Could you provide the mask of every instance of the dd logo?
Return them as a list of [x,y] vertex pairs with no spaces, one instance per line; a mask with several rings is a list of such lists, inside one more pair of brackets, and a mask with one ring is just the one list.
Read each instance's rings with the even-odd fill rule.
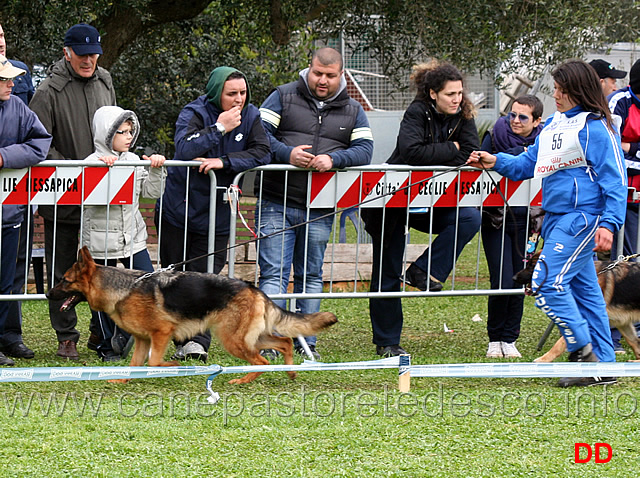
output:
[[[586,463],[591,461],[593,455],[595,458],[595,463],[608,463],[612,458],[612,447],[606,443],[595,443],[594,447],[586,443],[575,443],[575,463]],[[580,453],[581,449],[586,449],[586,457],[581,458]],[[601,456],[601,451],[603,448],[607,450],[606,456]]]

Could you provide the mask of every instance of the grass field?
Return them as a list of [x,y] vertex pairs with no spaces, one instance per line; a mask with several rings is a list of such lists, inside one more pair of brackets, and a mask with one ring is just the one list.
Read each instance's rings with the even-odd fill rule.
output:
[[[125,385],[102,382],[0,383],[0,419],[3,425],[3,452],[0,457],[1,477],[50,476],[91,477],[186,476],[256,477],[261,476],[322,477],[414,476],[419,477],[587,476],[602,477],[632,476],[638,465],[640,379],[626,377],[616,387],[563,390],[554,387],[554,379],[413,379],[410,394],[397,393],[397,370],[372,371],[301,372],[295,382],[282,372],[261,375],[254,383],[240,387],[227,384],[230,374],[217,377],[213,388],[223,396],[217,405],[206,404],[205,376],[182,378],[137,380]],[[405,323],[402,343],[416,364],[477,362],[486,360],[486,297],[441,297],[404,299]],[[319,348],[326,362],[374,360],[367,301],[362,299],[323,300],[323,310],[335,311],[341,322],[319,338]],[[37,352],[35,360],[17,360],[17,367],[70,365],[54,355],[57,345],[44,302],[29,302],[24,305],[24,341]],[[527,362],[539,355],[535,347],[548,322],[527,298],[519,348]],[[574,464],[574,443],[608,443],[614,454],[609,463]],[[79,307],[81,337],[79,366],[101,366],[94,353],[86,349],[89,313],[85,305]],[[208,363],[245,365],[213,345]],[[483,317],[482,323],[470,320],[476,313]],[[545,349],[558,337],[554,331]],[[443,323],[455,332],[444,334]]]

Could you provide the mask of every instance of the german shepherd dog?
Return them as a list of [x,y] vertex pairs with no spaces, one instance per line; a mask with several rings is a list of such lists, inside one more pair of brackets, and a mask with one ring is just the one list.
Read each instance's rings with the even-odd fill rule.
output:
[[[69,310],[85,299],[93,310],[108,313],[117,325],[135,336],[135,346],[130,366],[142,366],[148,356],[148,366],[178,366],[178,361],[163,361],[171,337],[181,341],[210,328],[229,353],[254,365],[268,365],[269,361],[260,355],[260,349],[274,349],[282,353],[286,364],[293,364],[293,349],[291,337],[314,335],[337,322],[336,316],[328,312],[297,314],[283,310],[257,288],[243,281],[218,275],[194,272],[158,272],[150,274],[144,272],[96,264],[86,246],[80,250],[78,260],[65,274],[63,280],[48,292],[48,299],[65,300],[60,311]],[[241,378],[230,380],[232,384],[249,383],[262,373],[252,372]],[[288,371],[290,378],[294,379],[297,373]]]
[[[636,360],[631,361],[640,361],[640,343],[634,326],[635,322],[640,322],[640,263],[634,262],[619,262],[613,267],[609,268],[613,263],[609,261],[595,261],[595,267],[598,274],[598,282],[603,294],[611,327],[617,328],[635,353]],[[531,278],[539,256],[538,251],[527,264],[526,268],[515,274],[513,280],[517,283],[523,284],[531,292]],[[561,355],[566,351],[566,342],[562,336],[547,353],[534,360],[534,362],[551,362]]]

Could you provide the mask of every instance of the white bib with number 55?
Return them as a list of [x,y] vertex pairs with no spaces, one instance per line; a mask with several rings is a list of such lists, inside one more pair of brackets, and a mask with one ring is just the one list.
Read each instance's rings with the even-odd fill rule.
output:
[[534,174],[535,178],[546,177],[561,169],[567,169],[587,166],[583,149],[579,140],[579,133],[584,127],[589,112],[583,112],[569,118],[564,113],[556,112],[551,123],[540,132],[538,155]]

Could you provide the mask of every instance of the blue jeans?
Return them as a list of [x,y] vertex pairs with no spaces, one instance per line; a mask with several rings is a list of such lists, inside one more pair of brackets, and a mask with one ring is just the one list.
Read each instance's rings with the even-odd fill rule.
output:
[[[303,226],[292,227],[322,216],[332,211],[324,209],[311,209],[307,210],[289,207],[285,211],[284,205],[266,200],[261,200],[258,205],[256,212],[258,222],[258,234],[261,238],[258,243],[258,261],[260,269],[259,288],[268,295],[286,293],[292,266],[293,266],[293,293],[313,293],[322,292],[323,288],[322,269],[326,247],[329,240],[333,223],[333,214]],[[296,310],[304,314],[319,312],[321,299],[297,299]],[[316,336],[306,338],[308,345],[316,345]],[[282,308],[286,307],[286,301],[281,299],[274,302]],[[291,227],[293,228],[278,234],[270,235]]]
[[453,268],[458,257],[468,242],[472,240],[481,227],[481,214],[476,208],[468,207],[460,208],[432,208],[432,219],[429,213],[410,214],[409,226],[423,232],[431,232],[438,235],[431,244],[431,248],[427,248],[415,261],[415,265],[441,282],[445,282]]

